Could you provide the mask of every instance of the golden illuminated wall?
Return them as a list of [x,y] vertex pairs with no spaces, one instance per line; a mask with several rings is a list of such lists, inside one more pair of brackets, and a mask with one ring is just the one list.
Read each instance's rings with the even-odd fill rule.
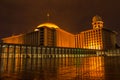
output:
[[19,44],[23,44],[24,43],[24,39],[23,34],[19,34],[21,35],[15,35],[5,38],[1,39],[3,40],[3,43],[8,43]]
[[74,35],[61,29],[56,29],[56,46],[59,47],[75,47],[75,40]]
[[75,47],[78,48],[95,49],[101,49],[99,50],[106,49],[114,49],[116,44],[116,33],[110,30],[103,28],[95,28],[97,29],[93,29],[85,31],[84,31],[80,33],[75,36]]
[[94,49],[103,49],[102,36],[102,29],[100,28],[98,29],[93,29],[85,31],[84,31],[80,33],[75,36],[76,42],[76,48],[81,48]]

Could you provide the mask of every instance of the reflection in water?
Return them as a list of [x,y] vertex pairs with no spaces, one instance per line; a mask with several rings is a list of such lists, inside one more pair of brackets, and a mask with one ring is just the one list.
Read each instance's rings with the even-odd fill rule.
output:
[[[119,74],[120,76],[120,71],[119,66],[120,68],[120,62],[118,56],[117,58],[109,57],[81,57],[77,58],[46,58],[48,59],[44,58],[37,58],[35,59],[31,58],[24,59],[26,58],[13,58],[5,59],[7,58],[1,59],[0,60],[0,80],[2,79],[3,80],[109,80],[111,79],[118,80],[120,79]],[[117,75],[114,75],[115,74]]]

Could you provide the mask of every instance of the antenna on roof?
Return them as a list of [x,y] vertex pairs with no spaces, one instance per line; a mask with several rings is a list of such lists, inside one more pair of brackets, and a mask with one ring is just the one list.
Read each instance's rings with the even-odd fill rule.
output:
[[47,13],[47,21],[49,22],[50,15],[51,14]]

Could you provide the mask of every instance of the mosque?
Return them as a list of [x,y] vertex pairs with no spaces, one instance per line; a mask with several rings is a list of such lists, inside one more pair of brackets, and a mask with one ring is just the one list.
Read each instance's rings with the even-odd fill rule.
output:
[[110,49],[114,49],[116,44],[116,37],[117,33],[114,31],[108,29],[104,27],[102,19],[100,16],[97,15],[93,17],[92,22],[92,29],[91,29],[84,31],[80,32],[77,34],[73,34],[62,29],[58,26],[55,24],[48,22],[41,24],[36,27],[36,29],[35,29],[31,32],[23,34],[15,35],[8,37],[2,39],[3,43],[21,44],[31,45],[44,46],[61,47],[79,48],[92,49],[97,49],[101,50]]

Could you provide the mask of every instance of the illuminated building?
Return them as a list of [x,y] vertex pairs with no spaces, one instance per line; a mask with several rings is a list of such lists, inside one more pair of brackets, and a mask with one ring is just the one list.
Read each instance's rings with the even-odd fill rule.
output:
[[76,48],[80,48],[95,49],[114,49],[116,44],[116,32],[110,30],[103,27],[103,23],[102,18],[98,16],[94,16],[92,20],[92,25],[93,29],[88,30],[80,32],[80,33],[75,35],[75,44]]
[[3,43],[10,43],[19,44],[23,44],[24,43],[23,39],[24,39],[23,35],[25,34],[21,34],[17,35],[13,35],[9,37],[5,38],[2,39]]
[[3,43],[7,43],[20,44],[36,45],[41,46],[48,46],[63,47],[73,47],[74,49],[75,45],[75,40],[74,35],[62,29],[61,29],[56,25],[52,23],[45,23],[41,24],[38,26],[37,27],[33,32],[28,32],[30,33],[23,34],[12,36],[5,38],[1,39],[3,40]]
[[68,32],[62,29],[61,29],[56,25],[52,23],[47,23],[49,22],[41,24],[38,26],[37,27],[34,31],[24,34],[23,34],[12,36],[5,38],[1,39],[3,40],[3,43],[7,43],[22,44],[34,45],[43,46],[47,46],[64,47],[80,48],[91,49],[98,49],[102,50],[109,49],[114,49],[116,44],[116,32],[110,30],[104,27],[103,24],[105,22],[103,22],[101,17],[99,16],[94,16],[92,20],[92,27],[94,28],[89,30],[83,31],[75,35]]

